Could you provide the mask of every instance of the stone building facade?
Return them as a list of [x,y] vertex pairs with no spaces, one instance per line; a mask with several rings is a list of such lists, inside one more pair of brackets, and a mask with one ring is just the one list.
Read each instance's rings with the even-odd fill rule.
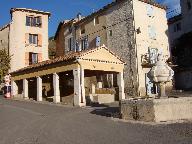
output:
[[49,12],[45,12],[36,10],[21,8],[13,8],[10,10],[11,16],[11,22],[0,30],[0,44],[1,42],[0,48],[4,48],[8,49],[9,55],[11,55],[12,56],[11,61],[11,67],[10,72],[12,72],[19,69],[35,63],[42,62],[40,61],[48,60],[48,21],[50,14]]
[[[74,23],[70,27],[72,30],[68,35],[63,37],[66,42],[69,35],[72,35],[73,41],[73,49],[65,51],[68,46],[64,45],[56,49],[64,49],[65,53],[59,53],[62,55],[68,52],[73,51],[80,51],[93,48],[104,44],[105,45],[114,52],[126,62],[124,73],[125,85],[125,92],[126,96],[139,96],[152,95],[157,93],[157,88],[148,75],[150,68],[155,64],[157,53],[162,53],[168,57],[170,56],[169,51],[167,32],[168,28],[167,24],[165,7],[156,3],[150,1],[138,0],[117,0],[109,4],[98,11]],[[112,86],[115,86],[115,74],[111,75],[108,75],[106,79],[112,81]],[[61,31],[61,35],[63,35],[62,29],[66,24],[59,27],[55,36],[56,39],[60,39],[60,35],[58,35],[58,31]],[[97,80],[102,79],[104,83],[104,77],[102,78],[97,78]],[[157,23],[160,19],[161,23]],[[171,84],[168,85],[171,87]]]
[[0,29],[0,49],[6,49],[8,52],[8,48],[9,46],[8,47],[9,37],[9,27],[10,29],[9,24],[6,25]]
[[182,13],[173,17],[168,20],[169,30],[169,38],[172,55],[172,59],[174,60],[174,64],[178,66],[176,67],[175,68],[175,88],[181,90],[192,90],[192,82],[191,84],[192,76],[192,64],[191,66],[192,61],[191,56],[192,58],[192,46],[191,42],[192,34],[192,26],[191,28],[192,22],[192,0],[180,0],[181,12]]

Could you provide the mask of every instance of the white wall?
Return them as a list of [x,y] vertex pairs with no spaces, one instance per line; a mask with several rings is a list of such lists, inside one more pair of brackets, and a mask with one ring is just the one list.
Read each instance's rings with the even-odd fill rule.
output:
[[[168,57],[170,56],[168,40],[168,28],[166,16],[166,12],[165,10],[148,4],[144,2],[142,2],[138,0],[134,0],[133,3],[134,15],[135,25],[135,29],[136,29],[140,28],[141,32],[142,33],[136,34],[136,40],[137,52],[138,62],[139,84],[139,88],[141,95],[145,95],[146,94],[145,90],[146,90],[145,78],[145,74],[149,72],[150,70],[150,68],[143,68],[141,65],[141,55],[148,53],[148,47],[162,49],[164,55],[168,55]],[[151,25],[155,28],[156,34],[156,39],[154,40],[149,37],[149,30],[148,26]],[[152,6],[153,8],[153,17],[149,17],[147,14],[147,6]]]
[[[11,72],[24,67],[28,65],[25,65],[25,52],[31,52],[38,53],[42,53],[42,60],[47,60],[48,58],[48,15],[39,14],[30,12],[20,11],[14,11],[12,14],[12,21],[10,24],[10,38],[9,43],[10,51],[10,55],[14,55],[12,57],[11,64],[11,68],[10,72]],[[28,46],[26,46],[25,41],[25,33],[40,34],[42,35],[42,47]],[[27,15],[42,16],[42,26],[41,28],[37,27],[32,27],[26,26],[26,17]]]

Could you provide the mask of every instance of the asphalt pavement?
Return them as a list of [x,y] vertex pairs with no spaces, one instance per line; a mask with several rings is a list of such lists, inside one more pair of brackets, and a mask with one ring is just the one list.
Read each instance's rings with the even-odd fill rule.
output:
[[[137,123],[111,118],[109,111],[105,112],[110,108],[106,107],[89,107],[81,108],[62,106],[57,106],[53,104],[44,104],[31,102],[10,100],[6,100],[1,97],[0,100],[0,144],[192,144],[192,122],[176,123],[166,123],[162,124],[146,123]],[[115,107],[111,109],[114,111],[117,109]]]

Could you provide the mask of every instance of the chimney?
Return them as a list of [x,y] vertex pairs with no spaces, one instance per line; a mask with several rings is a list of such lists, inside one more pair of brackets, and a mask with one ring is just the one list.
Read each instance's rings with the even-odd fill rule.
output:
[[81,13],[78,13],[77,16],[78,21],[80,21],[82,17],[81,18]]

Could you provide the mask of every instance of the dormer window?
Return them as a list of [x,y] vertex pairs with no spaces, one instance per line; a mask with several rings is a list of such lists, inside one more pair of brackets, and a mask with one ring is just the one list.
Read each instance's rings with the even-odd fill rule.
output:
[[99,23],[99,17],[98,16],[94,18],[94,25],[98,25]]
[[41,27],[42,23],[42,18],[40,16],[36,17],[32,16],[26,16],[26,26],[37,27]]

